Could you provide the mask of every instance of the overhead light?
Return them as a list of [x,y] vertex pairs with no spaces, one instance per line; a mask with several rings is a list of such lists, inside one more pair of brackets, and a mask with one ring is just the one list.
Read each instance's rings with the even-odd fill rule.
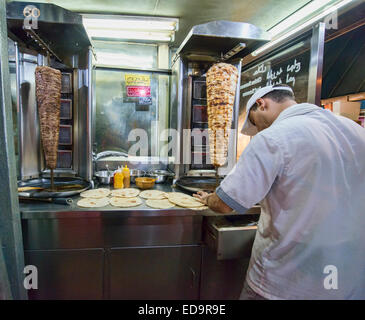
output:
[[177,27],[178,19],[151,19],[119,18],[112,18],[108,19],[100,18],[83,18],[83,22],[84,26],[88,29],[110,29],[133,30],[158,30],[175,31]]
[[153,64],[153,57],[149,56],[136,56],[123,54],[119,53],[103,52],[98,52],[96,53],[97,59],[97,63],[100,65],[104,65],[119,66],[121,65],[126,66],[130,66],[134,67],[137,65],[143,67],[149,66]]
[[[311,18],[293,29],[278,37],[269,42],[253,52],[252,53],[253,56],[256,56],[272,47],[302,30],[311,25],[330,14],[353,1],[354,0],[343,0],[332,6],[326,9],[317,15]],[[272,29],[279,35],[284,30],[289,28],[298,22],[299,16],[297,16],[296,20],[292,20],[291,17],[287,18],[293,23],[291,25],[284,20],[283,22],[283,27],[279,27],[280,24]],[[307,11],[307,16],[314,12]],[[281,30],[284,26],[285,26],[285,29]],[[312,7],[313,10],[316,7]],[[271,29],[269,32],[271,33]]]
[[83,15],[83,23],[87,32],[91,38],[115,39],[144,40],[162,42],[166,42],[173,41],[175,32],[178,28],[178,18],[143,17],[135,16],[121,16],[89,15]]
[[309,16],[314,13],[318,10],[322,8],[326,5],[331,2],[335,2],[332,0],[315,0],[306,5],[300,9],[280,23],[272,28],[268,30],[272,37],[279,35],[279,34],[288,29],[303,19]]
[[107,38],[112,39],[145,40],[156,41],[160,41],[167,42],[173,40],[173,35],[169,32],[159,32],[137,31],[111,30],[97,29],[91,29],[86,31],[91,38],[96,38],[105,39]]

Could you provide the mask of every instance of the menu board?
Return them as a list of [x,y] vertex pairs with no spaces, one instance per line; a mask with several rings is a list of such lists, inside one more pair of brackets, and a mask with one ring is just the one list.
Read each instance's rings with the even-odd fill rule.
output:
[[292,87],[294,90],[296,97],[302,100],[306,99],[307,91],[306,91],[308,84],[308,71],[306,67],[308,64],[307,57],[304,55],[276,65],[271,61],[264,62],[250,69],[243,73],[244,82],[240,87],[242,101],[248,100],[255,91],[260,88],[266,86],[271,85],[286,84]]
[[[249,99],[256,90],[268,85],[285,84],[291,86],[295,94],[295,98],[298,103],[307,102],[308,94],[308,86],[310,59],[310,36],[309,38],[266,58],[260,59],[260,61],[242,68],[240,88],[240,101],[238,125],[239,131],[241,130],[245,116],[246,105]],[[237,159],[249,141],[245,135],[238,134]]]

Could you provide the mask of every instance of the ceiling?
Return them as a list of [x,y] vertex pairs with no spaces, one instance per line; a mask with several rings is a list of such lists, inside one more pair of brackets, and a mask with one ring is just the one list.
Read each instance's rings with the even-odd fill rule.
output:
[[72,11],[83,13],[102,13],[113,14],[146,15],[177,17],[180,19],[178,32],[176,33],[174,46],[178,47],[186,36],[192,26],[203,23],[216,20],[227,20],[245,22],[251,23],[265,30],[270,28],[307,3],[312,1],[306,0],[227,0],[135,0],[54,0],[23,1],[26,2],[42,2],[55,4]]

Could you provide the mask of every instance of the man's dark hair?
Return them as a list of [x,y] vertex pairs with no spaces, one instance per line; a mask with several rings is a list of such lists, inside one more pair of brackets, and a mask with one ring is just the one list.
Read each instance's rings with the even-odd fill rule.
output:
[[[274,101],[278,103],[285,101],[286,99],[295,100],[295,96],[294,95],[291,91],[287,90],[276,90],[272,91],[263,96],[262,98],[269,98]],[[250,110],[256,111],[258,107],[258,105],[256,102],[251,108]],[[291,87],[285,84],[279,84],[277,85],[272,86],[275,87],[288,87],[290,88]]]

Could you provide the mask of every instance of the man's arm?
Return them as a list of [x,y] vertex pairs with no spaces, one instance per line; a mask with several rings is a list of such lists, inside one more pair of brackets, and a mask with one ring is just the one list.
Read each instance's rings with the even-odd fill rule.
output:
[[231,208],[225,203],[221,200],[215,192],[210,194],[200,191],[198,193],[193,195],[193,196],[197,198],[203,203],[209,207],[212,210],[216,212],[225,214],[230,213],[234,210]]
[[209,195],[207,199],[207,206],[211,209],[216,212],[225,214],[230,213],[234,210],[231,208],[219,198],[215,192],[214,193]]

